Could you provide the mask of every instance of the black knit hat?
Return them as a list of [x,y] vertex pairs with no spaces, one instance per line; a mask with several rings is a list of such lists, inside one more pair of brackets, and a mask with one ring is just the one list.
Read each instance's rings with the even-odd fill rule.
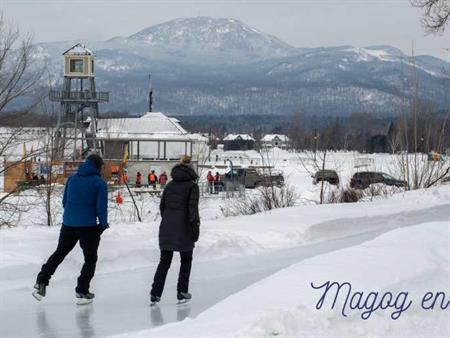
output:
[[86,161],[90,161],[93,162],[97,169],[100,169],[104,163],[104,162],[100,155],[96,154],[90,154],[86,159]]

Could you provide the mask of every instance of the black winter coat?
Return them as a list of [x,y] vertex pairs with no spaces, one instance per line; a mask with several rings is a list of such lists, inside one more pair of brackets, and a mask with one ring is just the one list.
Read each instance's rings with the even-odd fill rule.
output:
[[159,230],[159,245],[161,250],[176,251],[189,251],[193,249],[199,236],[199,221],[200,221],[198,208],[199,196],[199,189],[196,181],[199,177],[190,166],[179,164],[174,167],[171,172],[172,181],[167,184],[163,192],[160,205],[160,210],[162,218]]

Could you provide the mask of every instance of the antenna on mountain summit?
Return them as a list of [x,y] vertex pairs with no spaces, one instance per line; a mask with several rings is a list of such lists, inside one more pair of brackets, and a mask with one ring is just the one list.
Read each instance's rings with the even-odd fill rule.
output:
[[153,98],[152,99],[153,92],[151,78],[151,74],[149,74],[149,100],[148,104],[149,102],[148,111],[151,112],[152,112]]

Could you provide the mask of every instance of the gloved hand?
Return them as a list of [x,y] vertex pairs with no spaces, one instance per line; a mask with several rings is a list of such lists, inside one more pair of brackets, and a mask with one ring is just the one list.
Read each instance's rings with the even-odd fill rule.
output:
[[195,222],[197,223],[192,224],[192,240],[195,242],[197,242],[199,238],[200,232],[200,221]]
[[107,225],[99,225],[100,233],[101,234],[107,229],[109,228],[109,224],[105,224]]

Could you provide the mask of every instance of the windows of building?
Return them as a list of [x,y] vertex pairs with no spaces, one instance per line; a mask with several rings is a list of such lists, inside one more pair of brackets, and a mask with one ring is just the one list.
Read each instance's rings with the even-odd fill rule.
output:
[[84,63],[83,59],[71,59],[70,62],[70,72],[73,73],[83,73],[84,71]]

